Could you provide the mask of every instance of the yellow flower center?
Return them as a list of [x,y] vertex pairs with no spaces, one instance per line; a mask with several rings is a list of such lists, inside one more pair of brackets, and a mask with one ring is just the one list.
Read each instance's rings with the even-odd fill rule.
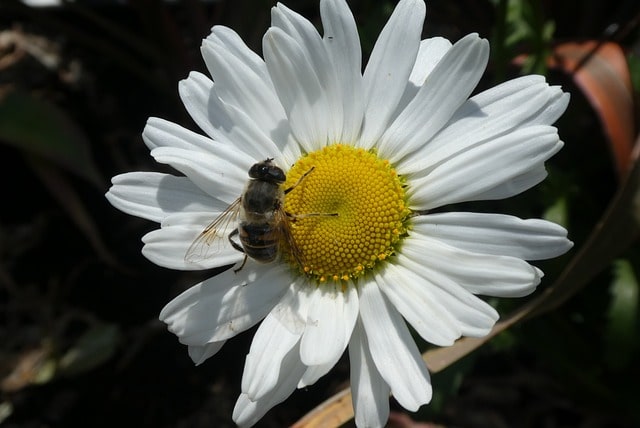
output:
[[407,207],[402,179],[397,174],[387,160],[379,159],[374,152],[339,144],[335,144],[309,154],[298,160],[288,172],[284,188],[291,189],[285,198],[285,209],[292,217],[290,231],[299,255],[293,256],[294,250],[289,251],[287,257],[292,264],[301,266],[303,272],[319,281],[346,281],[360,276],[393,254],[402,236],[406,234],[410,211]]

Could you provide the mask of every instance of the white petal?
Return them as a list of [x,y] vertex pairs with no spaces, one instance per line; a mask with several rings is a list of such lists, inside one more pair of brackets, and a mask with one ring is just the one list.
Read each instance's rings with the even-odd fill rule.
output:
[[430,379],[426,366],[414,341],[408,329],[401,316],[383,295],[375,282],[370,282],[363,285],[360,289],[360,315],[366,334],[370,351],[376,367],[383,378],[390,387],[395,398],[403,407],[411,411],[415,411],[422,405],[430,401],[432,394]]
[[343,293],[341,286],[335,287],[324,286],[314,288],[309,305],[306,327],[301,340],[301,361],[308,366],[322,365],[337,362],[347,346],[358,312],[358,301],[355,287],[349,286]]
[[240,196],[248,178],[248,171],[254,161],[241,152],[224,147],[220,147],[215,153],[202,153],[178,148],[160,147],[152,150],[151,154],[157,162],[170,165],[187,176],[192,182],[202,190],[217,198],[230,204]]
[[191,72],[187,78],[179,83],[178,87],[180,97],[186,109],[196,124],[208,135],[215,138],[216,131],[210,121],[209,109],[208,105],[210,96],[213,89],[213,82],[203,74],[198,72]]
[[221,230],[218,236],[208,249],[206,254],[202,254],[197,257],[186,258],[187,253],[194,241],[211,221],[217,217],[219,213],[206,213],[179,213],[166,217],[162,224],[162,228],[148,233],[141,239],[145,244],[142,250],[142,254],[157,265],[178,270],[201,270],[236,264],[245,257],[242,253],[233,248],[228,239],[228,235],[236,225],[230,225],[230,229]]
[[475,34],[470,34],[455,44],[445,55],[430,74],[427,80],[420,88],[416,95],[383,134],[379,142],[379,149],[383,157],[395,162],[422,146],[439,131],[450,119],[453,114],[467,99],[479,81],[487,64],[489,53],[489,45],[487,40],[481,39]]
[[248,427],[254,424],[269,410],[277,404],[283,401],[294,391],[299,380],[307,367],[299,361],[299,348],[296,346],[286,354],[282,361],[277,382],[277,387],[271,391],[271,393],[258,400],[254,401],[250,400],[246,393],[241,394],[235,405],[233,413],[233,419],[240,427]]
[[[233,29],[221,25],[217,25],[212,28],[209,36],[207,36],[206,41],[214,44],[220,48],[225,50],[230,55],[236,58],[252,70],[262,81],[269,82],[268,72],[262,58],[245,44],[241,38]],[[208,58],[204,58],[206,63]],[[210,68],[210,63],[206,65]]]
[[503,297],[519,297],[527,295],[534,291],[541,278],[538,270],[519,258],[504,256],[498,256],[471,252],[456,248],[432,238],[411,236],[403,241],[402,254],[419,264],[433,271],[442,273],[472,293]]
[[286,7],[283,3],[278,3],[276,7],[272,8],[272,25],[281,29],[295,40],[304,53],[304,57],[308,59],[317,77],[326,98],[327,120],[326,138],[330,143],[339,142],[342,134],[343,106],[340,90],[337,85],[338,78],[330,56],[321,37],[313,24],[299,14]]
[[354,329],[351,341],[349,345],[349,355],[353,406],[357,428],[375,428],[384,426],[387,422],[389,415],[389,402],[390,388],[377,370],[369,350],[369,345],[361,322],[359,319]]
[[284,293],[290,280],[287,266],[280,264],[274,264],[267,266],[259,265],[249,259],[242,270],[236,273],[231,269],[191,287],[168,303],[160,313],[160,319],[168,325],[169,330],[178,336],[181,343],[188,345],[202,345],[210,342],[228,339],[249,328],[265,317]]
[[428,284],[421,278],[410,270],[389,263],[380,274],[377,281],[381,289],[389,300],[405,319],[424,340],[439,346],[449,346],[462,335],[461,331],[458,327],[456,321],[433,295]]
[[[290,152],[295,155],[296,150],[292,151],[288,139],[283,137],[289,133],[287,129],[282,128],[282,123],[286,125],[286,121],[278,123],[279,128],[268,135],[256,123],[254,119],[238,108],[222,101],[217,94],[216,87],[210,79],[200,73],[192,72],[187,79],[180,82],[179,91],[183,102],[194,120],[205,132],[228,150],[246,153],[247,162],[250,164],[268,157],[272,157],[286,165],[290,163],[290,158],[281,159],[281,154]],[[277,138],[278,144],[274,143],[273,138]]]
[[563,94],[559,87],[549,87],[542,76],[525,76],[502,84],[476,95],[459,108],[444,129],[410,158],[402,161],[398,166],[404,174],[423,171],[429,171],[430,167],[487,140],[498,137],[519,128],[541,124],[550,124],[566,107],[568,100],[568,94]]
[[226,341],[220,341],[216,342],[208,343],[202,346],[194,345],[196,346],[188,346],[188,355],[196,365],[200,365],[207,359],[216,354],[222,347]]
[[513,216],[494,214],[459,212],[450,212],[415,217],[412,222],[413,227],[412,233],[440,240],[452,246],[473,252],[497,255],[506,255],[527,260],[538,260],[556,257],[563,254],[572,247],[572,243],[566,238],[567,232],[563,227],[550,222],[538,219],[523,220]]
[[178,177],[168,174],[152,172],[132,172],[119,175],[112,178],[112,186],[105,196],[111,204],[125,213],[157,222],[161,222],[166,216],[180,212],[221,212],[227,204],[215,199],[199,189],[187,177]]
[[306,279],[298,277],[291,284],[282,298],[272,310],[271,315],[278,319],[282,325],[286,327],[290,332],[299,336],[303,333],[306,326],[308,306],[311,298],[311,292],[312,288],[308,286]]
[[212,34],[204,40],[201,50],[208,69],[215,83],[216,93],[221,100],[245,113],[254,120],[261,130],[268,133],[276,130],[280,122],[286,121],[286,115],[276,95],[265,64],[254,52],[249,49],[235,32],[225,27],[216,26],[212,30]]
[[153,149],[157,147],[173,147],[191,150],[199,152],[213,152],[218,148],[219,144],[209,138],[196,133],[172,122],[167,121],[163,119],[152,117],[148,119],[142,134],[143,140],[149,149]]
[[382,133],[386,128],[403,94],[407,82],[412,70],[418,52],[422,27],[425,15],[425,3],[421,0],[401,0],[396,7],[392,15],[380,34],[374,47],[363,75],[365,103],[365,118],[361,138],[361,144],[367,148],[373,147]]
[[251,163],[273,157],[279,165],[289,165],[292,159],[296,159],[300,152],[296,144],[291,144],[291,137],[287,122],[283,119],[276,125],[276,129],[266,131],[260,128],[254,117],[250,116],[245,112],[231,105],[225,103],[216,96],[212,95],[209,104],[209,111],[212,125],[216,128],[215,135],[218,140],[226,142],[230,149],[247,153]]
[[548,174],[544,164],[539,164],[523,173],[510,178],[499,184],[494,187],[489,188],[474,195],[474,200],[498,200],[508,198],[519,194],[544,181]]
[[473,147],[446,160],[436,166],[425,176],[411,180],[410,199],[419,210],[430,209],[453,203],[477,200],[479,196],[500,185],[531,170],[536,170],[562,147],[555,128],[548,126],[534,126],[515,131],[504,136]]
[[263,39],[263,49],[265,60],[278,95],[287,115],[293,134],[306,151],[310,152],[327,144],[327,132],[330,127],[331,118],[328,114],[328,104],[324,90],[313,67],[312,61],[296,41],[279,28],[273,26],[266,33]]
[[[285,112],[278,98],[264,61],[261,57],[247,47],[237,33],[227,27],[215,26],[203,46],[203,55],[210,71],[214,66],[208,61],[206,51],[214,46],[218,51],[224,50],[224,56],[231,57],[230,62],[239,61],[250,75],[250,82],[243,86],[244,81],[235,79],[241,91],[255,92],[254,96],[259,97],[256,104],[251,96],[246,98],[226,93],[224,88],[220,89],[219,96],[227,102],[215,99],[210,104],[210,116],[214,125],[231,143],[249,145],[253,139],[258,147],[257,159],[262,159],[269,156],[274,158],[284,166],[293,164],[301,155],[299,147],[293,138]],[[274,143],[282,153],[282,160],[272,149]],[[223,126],[227,123],[236,124],[238,126]],[[264,141],[265,135],[270,141]]]
[[401,100],[395,113],[400,113],[416,95],[419,89],[424,83],[428,76],[445,54],[452,46],[450,41],[442,37],[434,37],[421,41],[417,57],[410,76],[406,86]]
[[305,372],[299,382],[296,388],[305,388],[312,385],[316,382],[323,376],[329,372],[335,365],[338,361],[333,361],[320,365],[308,366]]
[[448,40],[442,37],[432,37],[434,38],[425,39],[421,41],[417,57],[410,76],[409,81],[417,87],[422,86],[435,67],[452,47],[452,43]]
[[434,270],[427,268],[422,264],[400,254],[397,257],[397,264],[408,271],[413,272],[422,278],[420,283],[414,281],[398,284],[401,289],[396,292],[399,294],[404,292],[416,295],[427,294],[439,305],[441,309],[449,314],[448,319],[453,319],[453,322],[462,335],[476,337],[481,337],[487,335],[493,327],[499,316],[494,308],[456,283],[446,275]]
[[260,325],[254,336],[249,353],[246,358],[242,379],[242,391],[250,400],[255,401],[264,397],[276,388],[280,377],[280,370],[283,359],[299,341],[301,335],[292,333],[285,327],[270,312]]
[[349,8],[344,0],[326,0],[320,2],[320,12],[324,30],[324,36],[323,41],[328,53],[332,60],[338,80],[338,87],[337,91],[342,101],[343,125],[341,142],[355,142],[360,132],[364,112],[363,95],[363,84],[361,72],[362,58],[360,42],[355,21]]

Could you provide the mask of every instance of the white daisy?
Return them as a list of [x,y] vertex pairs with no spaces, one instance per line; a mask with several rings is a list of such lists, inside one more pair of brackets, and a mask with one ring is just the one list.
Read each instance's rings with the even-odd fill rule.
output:
[[284,209],[291,217],[290,231],[301,258],[283,244],[279,261],[264,264],[250,258],[240,270],[229,269],[186,290],[163,309],[160,316],[198,364],[215,354],[227,340],[261,321],[246,359],[241,392],[232,417],[240,425],[251,425],[297,388],[312,384],[331,369],[348,347],[355,415],[357,426],[384,426],[389,413],[389,394],[411,412],[430,401],[432,393],[428,372],[406,323],[427,341],[440,346],[450,345],[461,336],[484,336],[499,318],[496,310],[475,295],[517,297],[532,293],[544,273],[524,260],[546,259],[565,253],[572,245],[562,227],[539,219],[525,220],[506,215],[462,212],[428,213],[434,209],[458,202],[502,199],[521,193],[542,181],[546,175],[544,163],[563,146],[552,123],[564,112],[570,97],[538,76],[519,77],[469,98],[484,71],[490,51],[487,41],[472,33],[453,44],[442,38],[420,39],[426,9],[422,0],[401,0],[380,35],[362,74],[360,42],[353,16],[344,0],[321,0],[322,37],[309,21],[279,3],[272,11],[272,25],[263,38],[264,60],[248,48],[234,31],[216,25],[202,44],[202,54],[213,80],[195,71],[178,87],[186,108],[207,137],[164,120],[150,117],[142,135],[155,160],[179,170],[183,176],[139,171],[116,176],[106,198],[119,210],[160,223],[160,228],[144,236],[143,254],[156,264],[174,269],[205,269],[235,264],[237,269],[246,257],[222,236],[211,243],[213,257],[185,258],[189,247],[207,225],[243,193],[251,166],[270,157],[286,172]]

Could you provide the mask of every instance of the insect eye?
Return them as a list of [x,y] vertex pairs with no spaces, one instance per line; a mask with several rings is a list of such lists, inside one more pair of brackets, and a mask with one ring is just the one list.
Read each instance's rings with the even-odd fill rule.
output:
[[284,173],[279,167],[273,166],[269,168],[268,174],[268,178],[273,181],[279,183],[283,182],[287,179]]

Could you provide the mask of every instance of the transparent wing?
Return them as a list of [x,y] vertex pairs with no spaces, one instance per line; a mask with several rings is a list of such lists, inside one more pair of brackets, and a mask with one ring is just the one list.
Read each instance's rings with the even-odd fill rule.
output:
[[185,255],[185,261],[189,263],[196,263],[212,257],[218,254],[230,244],[229,239],[229,235],[235,228],[236,222],[240,209],[241,198],[238,198],[232,203],[201,232],[189,247]]
[[283,209],[278,209],[275,214],[281,231],[281,238],[286,249],[290,255],[297,263],[302,271],[304,270],[305,263],[302,250],[300,248],[297,244],[293,235],[291,232],[291,222],[289,216]]

